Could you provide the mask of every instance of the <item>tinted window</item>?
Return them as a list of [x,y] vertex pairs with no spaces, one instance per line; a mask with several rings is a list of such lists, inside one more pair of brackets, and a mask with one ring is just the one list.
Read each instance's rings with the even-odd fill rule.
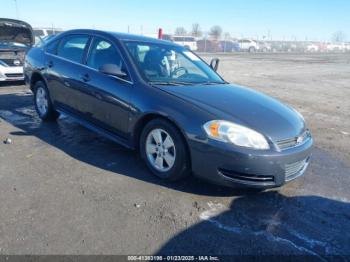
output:
[[119,53],[113,45],[109,42],[103,39],[97,38],[95,38],[88,58],[87,65],[92,68],[99,70],[103,65],[108,64],[114,64],[118,66],[120,68],[125,71],[125,69],[123,65],[122,59]]
[[83,58],[84,52],[84,50],[88,42],[89,38],[88,36],[78,36],[74,35],[76,36],[69,36],[63,39],[60,44],[57,53],[57,55],[66,59],[79,63],[81,63]]
[[[55,41],[54,41],[48,44],[46,48],[46,52],[51,54],[55,54],[57,53],[57,49],[59,41],[57,40]],[[43,42],[46,40],[42,39]]]

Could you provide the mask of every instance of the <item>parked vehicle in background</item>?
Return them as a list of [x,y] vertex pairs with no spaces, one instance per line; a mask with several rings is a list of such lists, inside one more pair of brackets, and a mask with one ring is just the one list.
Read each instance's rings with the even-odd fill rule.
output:
[[198,49],[197,42],[195,37],[187,36],[173,36],[172,38],[174,43],[178,44],[185,47],[186,48],[192,51],[197,51]]
[[346,52],[350,52],[350,43],[345,43],[345,50]]
[[24,80],[23,67],[26,53],[31,47],[34,43],[34,38],[32,28],[30,25],[25,22],[17,20],[0,18],[0,81],[19,81]]
[[319,45],[317,45],[313,43],[308,45],[307,44],[306,51],[309,52],[313,52],[311,53],[318,52],[320,51],[320,49]]
[[162,40],[169,41],[169,42],[173,42],[174,40],[172,35],[168,34],[163,34],[162,36]]
[[35,43],[36,45],[39,44],[49,36],[56,35],[60,33],[65,32],[61,29],[57,28],[34,28],[33,30],[35,38]]
[[220,53],[221,52],[238,52],[240,51],[240,47],[238,42],[230,40],[222,40],[224,41],[219,41],[218,45]]
[[40,47],[42,46],[48,41],[54,37],[58,35],[54,34],[53,35],[49,35],[44,37],[35,37],[35,47]]
[[239,45],[241,51],[255,52],[259,50],[259,46],[257,42],[253,40],[247,39],[242,39],[238,41]]
[[305,52],[306,48],[306,46],[304,42],[296,41],[270,41],[269,43],[271,46],[271,51],[274,52]]
[[46,36],[57,34],[64,32],[65,31],[59,28],[34,28],[33,30],[35,38],[36,37],[42,37],[42,38]]
[[302,116],[295,110],[268,96],[248,88],[230,84],[216,73],[219,61],[215,59],[209,65],[194,53],[182,46],[166,41],[138,36],[93,30],[74,30],[60,34],[46,43],[43,48],[32,48],[26,57],[25,70],[26,82],[34,93],[33,102],[39,117],[44,121],[55,121],[61,112],[70,116],[85,126],[129,148],[139,150],[141,155],[150,171],[159,178],[171,181],[177,180],[193,174],[217,184],[235,187],[239,185],[260,188],[279,187],[303,175],[309,164],[312,150],[313,139]]
[[197,47],[198,47],[197,51],[200,52],[220,52],[221,48],[218,42],[216,41],[211,40],[207,39],[197,40]]
[[340,43],[328,43],[326,47],[326,50],[329,52],[341,52],[346,50],[344,49],[346,49],[344,44]]
[[268,43],[264,41],[258,41],[259,51],[264,52],[271,52],[271,45]]

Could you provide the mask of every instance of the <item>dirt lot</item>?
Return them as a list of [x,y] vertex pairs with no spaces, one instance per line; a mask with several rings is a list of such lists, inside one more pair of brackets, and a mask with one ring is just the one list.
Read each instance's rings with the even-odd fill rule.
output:
[[329,255],[350,255],[350,125],[350,54],[301,55],[291,54],[236,54],[232,55],[221,55],[220,71],[226,80],[253,88],[273,96],[295,107],[304,115],[315,138],[315,146],[312,162],[305,176],[280,189],[259,193],[247,190],[229,189],[211,185],[193,178],[173,184],[159,181],[149,173],[137,155],[85,129],[66,117],[60,118],[57,124],[41,123],[33,110],[31,93],[22,86],[0,85],[0,139],[12,138],[12,144],[0,143],[0,254],[213,254],[311,254],[324,258]]

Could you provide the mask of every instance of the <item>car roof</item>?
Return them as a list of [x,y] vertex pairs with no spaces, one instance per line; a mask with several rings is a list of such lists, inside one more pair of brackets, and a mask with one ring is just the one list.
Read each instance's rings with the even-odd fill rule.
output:
[[77,34],[81,33],[88,34],[96,34],[107,35],[115,38],[121,41],[136,41],[152,43],[157,44],[165,44],[175,46],[180,46],[178,45],[168,41],[140,35],[136,35],[125,33],[107,31],[88,29],[76,29],[74,30],[70,30],[66,31],[61,35],[70,34]]

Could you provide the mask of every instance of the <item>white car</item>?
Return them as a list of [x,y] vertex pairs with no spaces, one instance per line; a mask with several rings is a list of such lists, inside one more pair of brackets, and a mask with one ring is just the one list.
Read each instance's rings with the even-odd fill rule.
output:
[[271,44],[268,43],[263,41],[259,41],[258,43],[257,41],[258,46],[258,50],[261,52],[267,53],[265,52],[270,52],[272,51]]
[[256,41],[249,39],[240,39],[242,40],[238,40],[239,46],[241,51],[247,51],[251,53],[258,51],[260,49],[259,45]]
[[309,52],[317,52],[321,49],[320,48],[319,46],[314,44],[309,44],[311,45],[308,45],[306,49],[308,53]]
[[256,41],[248,39],[242,39],[238,41],[240,48],[241,51],[255,52],[259,50],[259,45]]
[[35,43],[37,44],[41,42],[46,39],[46,38],[50,36],[59,34],[60,33],[64,32],[65,31],[59,28],[34,28],[33,30],[35,38]]
[[63,30],[59,28],[34,28],[33,30],[35,37],[41,37],[41,38],[51,35],[59,34],[59,33],[63,32]]
[[187,36],[173,36],[172,38],[173,42],[183,46],[192,51],[197,51],[198,49],[197,42],[195,37]]
[[346,51],[345,48],[344,44],[338,43],[340,44],[333,43],[329,43],[331,44],[327,44],[326,49],[327,51],[332,52]]
[[25,55],[28,50],[34,43],[34,38],[31,26],[23,21],[9,19],[5,19],[1,18],[0,23],[0,82],[5,81],[20,81],[24,80],[23,67]]

